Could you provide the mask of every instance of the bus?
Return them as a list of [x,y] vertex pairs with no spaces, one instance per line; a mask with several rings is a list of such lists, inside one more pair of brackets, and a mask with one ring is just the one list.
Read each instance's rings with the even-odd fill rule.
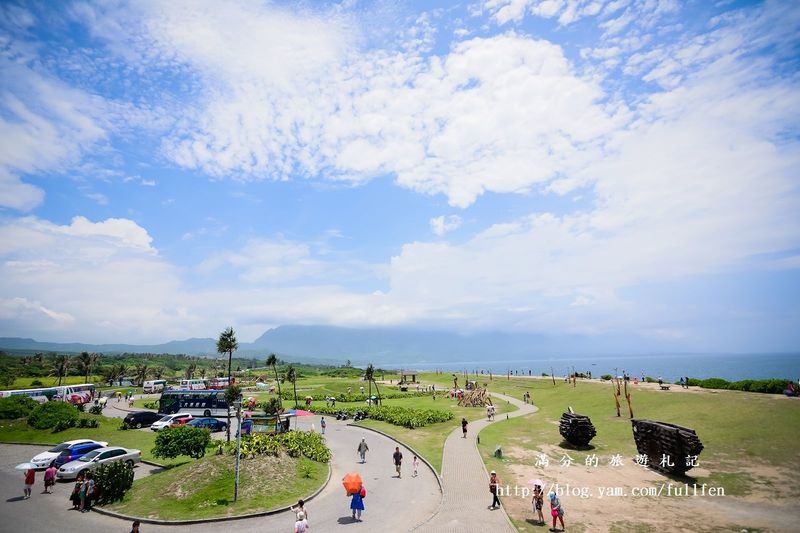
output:
[[207,388],[205,379],[181,379],[178,390],[204,390]]
[[75,385],[67,385],[44,388],[11,390],[0,391],[0,397],[8,397],[18,395],[22,395],[27,396],[41,403],[49,401],[64,401],[75,405],[79,405],[91,402],[94,394],[95,386],[92,384],[77,384]]
[[166,386],[167,382],[166,380],[161,379],[159,380],[154,380],[144,381],[143,386],[143,393],[152,393],[163,390]]
[[165,415],[177,413],[189,413],[194,416],[215,417],[227,416],[229,412],[227,403],[224,398],[224,391],[220,390],[166,390],[162,393],[159,403],[158,413]]
[[[208,389],[222,389],[227,388],[229,384],[229,378],[225,377],[218,377],[214,378],[211,378],[208,383]],[[235,377],[231,377],[230,381],[235,384]]]

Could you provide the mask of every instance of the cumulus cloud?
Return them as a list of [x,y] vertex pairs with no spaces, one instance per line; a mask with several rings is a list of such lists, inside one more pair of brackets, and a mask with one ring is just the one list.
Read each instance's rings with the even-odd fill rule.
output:
[[456,215],[447,215],[449,216],[441,215],[443,216],[435,217],[430,219],[430,225],[433,232],[438,236],[442,236],[449,232],[459,228],[461,226],[462,220],[460,216]]

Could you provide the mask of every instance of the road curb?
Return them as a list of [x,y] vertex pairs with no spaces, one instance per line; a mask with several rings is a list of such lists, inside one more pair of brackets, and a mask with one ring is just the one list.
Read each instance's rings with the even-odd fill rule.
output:
[[[270,516],[291,510],[291,506],[288,506],[261,512],[227,517],[215,517],[203,519],[185,520],[163,520],[139,517],[126,515],[98,507],[93,507],[91,511],[123,520],[132,521],[137,520],[143,523],[159,525],[176,525],[174,526],[223,522],[268,516]],[[328,466],[328,475],[326,481],[312,494],[304,498],[304,501],[309,501],[316,497],[326,488],[330,481],[332,476],[332,467],[329,461]]]

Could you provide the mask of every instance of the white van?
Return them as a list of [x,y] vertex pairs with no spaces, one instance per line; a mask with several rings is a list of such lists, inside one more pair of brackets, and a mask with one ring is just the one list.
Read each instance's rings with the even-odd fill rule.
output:
[[143,393],[154,393],[163,390],[166,386],[167,381],[162,379],[163,380],[156,380],[144,381],[143,386]]
[[180,390],[206,390],[206,379],[184,379],[180,381]]

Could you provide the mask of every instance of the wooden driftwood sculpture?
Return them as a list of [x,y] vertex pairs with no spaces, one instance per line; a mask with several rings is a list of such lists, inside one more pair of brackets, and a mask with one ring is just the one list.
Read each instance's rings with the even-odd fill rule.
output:
[[596,434],[596,430],[588,416],[575,414],[570,406],[569,411],[562,414],[559,426],[559,431],[562,437],[569,443],[574,446],[579,447],[587,446],[592,439]]
[[638,453],[646,456],[650,467],[670,474],[683,475],[694,466],[697,458],[704,448],[695,431],[691,429],[676,425],[662,422],[647,420],[631,420],[634,437]]

